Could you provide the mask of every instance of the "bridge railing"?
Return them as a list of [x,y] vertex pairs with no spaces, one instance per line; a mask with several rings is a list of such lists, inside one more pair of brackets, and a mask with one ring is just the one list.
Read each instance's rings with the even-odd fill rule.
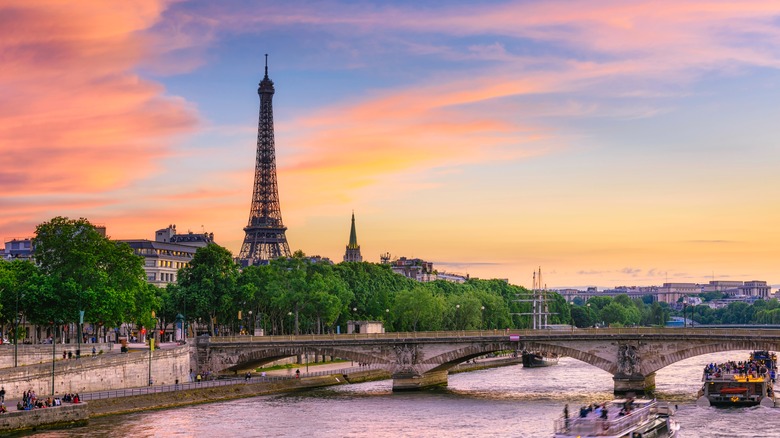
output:
[[519,336],[520,341],[525,337],[533,338],[544,337],[578,338],[601,337],[614,335],[663,336],[679,336],[752,337],[759,338],[780,336],[780,331],[775,329],[759,328],[754,329],[742,328],[672,328],[650,327],[621,327],[623,328],[553,329],[527,330],[470,330],[448,331],[395,332],[379,333],[358,333],[344,334],[261,336],[244,335],[240,336],[216,336],[208,338],[211,343],[250,343],[257,342],[262,343],[312,341],[334,341],[396,339],[446,339],[476,337],[493,337],[502,338],[512,336]]

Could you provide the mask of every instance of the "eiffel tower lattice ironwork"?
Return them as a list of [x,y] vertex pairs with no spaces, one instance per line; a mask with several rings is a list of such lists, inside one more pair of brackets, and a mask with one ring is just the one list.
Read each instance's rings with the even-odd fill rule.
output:
[[252,201],[248,224],[244,229],[246,234],[238,257],[243,266],[266,263],[270,260],[281,257],[290,257],[290,251],[285,233],[287,228],[283,225],[279,201],[276,170],[272,98],[275,92],[274,85],[268,75],[267,53],[266,55],[265,76],[259,85],[258,92],[260,99],[255,175]]

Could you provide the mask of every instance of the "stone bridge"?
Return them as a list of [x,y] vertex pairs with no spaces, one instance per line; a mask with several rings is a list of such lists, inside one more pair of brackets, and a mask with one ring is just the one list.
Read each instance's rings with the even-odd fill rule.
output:
[[676,362],[699,355],[734,350],[765,350],[780,351],[780,330],[712,328],[620,328],[612,329],[509,331],[402,332],[379,334],[351,334],[251,337],[201,337],[197,338],[198,370],[215,372],[248,370],[286,357],[307,355],[332,356],[381,367],[392,375],[394,390],[416,389],[433,385],[446,385],[448,370],[458,364],[479,356],[499,351],[540,351],[571,357],[613,374],[615,394],[651,392],[654,388],[656,371]]

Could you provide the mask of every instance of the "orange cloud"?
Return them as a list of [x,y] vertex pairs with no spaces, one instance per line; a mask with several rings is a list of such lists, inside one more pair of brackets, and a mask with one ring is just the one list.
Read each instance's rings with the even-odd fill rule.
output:
[[0,112],[0,184],[3,188],[3,196],[27,196],[39,193],[94,193],[121,186],[146,175],[155,168],[155,160],[166,155],[173,136],[191,131],[197,124],[196,112],[183,100],[165,95],[165,90],[158,84],[141,78],[132,70],[155,50],[139,33],[156,24],[165,8],[165,2],[157,0],[111,3],[96,1],[83,1],[66,4],[56,1],[29,1],[17,0],[0,4],[0,51],[4,56],[0,79],[5,88],[4,103]]

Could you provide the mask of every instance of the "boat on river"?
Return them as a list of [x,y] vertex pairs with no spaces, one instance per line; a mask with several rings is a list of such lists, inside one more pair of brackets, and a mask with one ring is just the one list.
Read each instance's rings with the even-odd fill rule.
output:
[[555,438],[586,438],[590,437],[609,438],[670,438],[678,436],[679,426],[672,418],[675,410],[672,406],[649,399],[616,399],[598,406],[594,409],[584,407],[580,409],[579,415],[575,412],[573,417],[567,418],[568,410],[559,418],[555,422]]
[[532,368],[545,367],[554,365],[558,364],[559,359],[557,355],[549,353],[535,352],[530,352],[524,351],[522,354],[522,359],[523,367],[528,368]]
[[702,379],[703,385],[698,394],[697,405],[702,406],[752,406],[759,405],[769,407],[775,407],[775,393],[773,387],[777,372],[777,358],[775,354],[767,351],[753,351],[748,361],[740,362],[731,361],[719,364],[712,363],[705,366]]

